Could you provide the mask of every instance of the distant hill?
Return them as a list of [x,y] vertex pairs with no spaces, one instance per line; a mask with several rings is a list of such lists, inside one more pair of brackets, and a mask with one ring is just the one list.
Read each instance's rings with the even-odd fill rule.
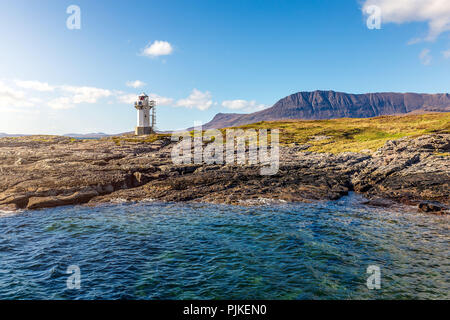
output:
[[439,94],[395,93],[379,93],[353,94],[331,91],[315,91],[313,92],[299,92],[288,96],[280,100],[270,108],[261,111],[248,114],[224,113],[219,113],[208,123],[203,126],[204,129],[229,127],[253,123],[261,121],[268,121],[290,119],[307,119],[312,120],[342,118],[346,117],[351,118],[365,118],[386,115],[395,115],[413,113],[440,112],[450,112],[450,97],[449,93]]
[[[87,139],[92,138],[99,138],[106,137],[110,136],[110,135],[103,133],[96,133],[82,134],[71,133],[67,134],[62,135],[66,137],[81,138]],[[14,134],[0,133],[0,138],[7,137],[15,137],[28,136],[31,134]]]
[[66,137],[77,138],[81,138],[83,139],[96,138],[94,139],[106,137],[110,136],[110,135],[103,133],[95,133],[81,134],[73,133],[70,133],[62,135]]
[[14,134],[0,133],[0,138],[9,137],[16,137],[25,136],[27,135],[19,134]]
[[[134,135],[134,131],[129,131],[131,132],[125,132],[114,134],[109,134],[98,132],[100,133],[90,133],[86,134],[72,133],[63,134],[62,136],[67,137],[81,139],[98,139],[106,137],[118,136],[129,135]],[[28,136],[31,134],[14,134],[0,133],[0,138],[9,137],[15,137]],[[169,134],[173,132],[171,131],[157,131],[157,133],[162,134]]]

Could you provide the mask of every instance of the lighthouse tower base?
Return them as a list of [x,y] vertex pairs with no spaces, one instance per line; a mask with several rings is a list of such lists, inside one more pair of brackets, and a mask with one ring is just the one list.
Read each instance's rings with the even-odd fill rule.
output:
[[146,135],[154,133],[154,130],[153,132],[152,127],[143,127],[139,126],[135,128],[135,135]]

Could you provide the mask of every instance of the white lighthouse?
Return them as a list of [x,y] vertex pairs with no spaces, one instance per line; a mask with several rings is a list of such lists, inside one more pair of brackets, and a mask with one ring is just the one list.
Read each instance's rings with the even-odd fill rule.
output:
[[[155,110],[156,102],[153,100],[149,100],[149,97],[144,93],[139,95],[138,99],[135,103],[135,107],[137,110],[137,125],[135,131],[135,135],[143,135],[150,134],[155,132]],[[150,124],[150,110],[152,110],[152,114],[151,125]]]

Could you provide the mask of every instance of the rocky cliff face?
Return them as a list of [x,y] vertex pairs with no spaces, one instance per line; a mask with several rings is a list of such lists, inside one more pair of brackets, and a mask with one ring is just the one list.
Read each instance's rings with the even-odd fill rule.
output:
[[84,141],[73,141],[64,137],[29,137],[0,139],[0,210],[33,209],[85,203],[96,205],[100,203],[120,201],[136,201],[152,199],[163,201],[190,201],[237,204],[244,204],[263,199],[270,199],[274,201],[308,201],[325,199],[330,200],[337,199],[351,191],[359,192],[381,205],[388,199],[398,202],[421,206],[421,210],[447,212],[450,204],[450,170],[448,154],[450,150],[450,134],[430,134],[411,139],[407,138],[389,141],[374,154],[347,153],[335,154],[308,152],[308,146],[281,146],[280,151],[280,170],[275,176],[261,176],[259,165],[218,165],[194,164],[174,165],[171,160],[172,141],[166,138],[151,143],[123,141],[117,143],[112,139]]
[[300,92],[286,97],[280,100],[272,107],[261,111],[249,114],[217,114],[212,121],[203,126],[207,129],[214,128],[219,128],[242,125],[262,121],[269,121],[287,119],[307,119],[311,120],[341,118],[345,117],[354,118],[364,118],[385,115],[402,114],[424,112],[450,112],[450,97],[449,93],[441,94],[393,93],[382,93],[352,94],[330,91],[315,91],[313,92]]

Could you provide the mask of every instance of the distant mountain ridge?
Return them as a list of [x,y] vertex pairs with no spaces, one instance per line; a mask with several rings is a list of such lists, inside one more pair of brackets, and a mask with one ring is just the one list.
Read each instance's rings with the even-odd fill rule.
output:
[[[85,134],[73,133],[63,134],[62,136],[64,137],[82,139],[98,139],[102,138],[115,136],[130,135],[134,135],[134,131],[129,131],[131,132],[125,132],[114,134],[109,134],[100,132],[96,133],[89,133]],[[34,134],[13,134],[1,133],[0,131],[0,138],[9,137],[16,137],[29,136]],[[160,131],[158,130],[155,132],[164,134],[165,133],[170,133],[173,131]],[[53,134],[49,134],[47,135],[51,135]]]
[[[76,138],[97,138],[106,137],[110,136],[110,135],[103,133],[90,133],[86,134],[68,133],[70,134],[65,134],[61,136]],[[31,134],[14,134],[0,133],[0,138],[5,137],[19,137],[33,135]]]
[[82,138],[89,139],[96,138],[94,139],[106,137],[110,136],[110,135],[100,132],[97,133],[93,133],[83,134],[72,133],[64,134],[63,136],[67,137],[76,138]]
[[0,133],[0,138],[11,137],[17,137],[24,136],[26,135],[18,134],[14,134]]
[[271,107],[267,109],[249,114],[223,113],[219,113],[209,122],[202,127],[205,129],[220,128],[243,125],[263,121],[269,121],[291,119],[301,119],[312,120],[342,118],[346,117],[351,118],[365,118],[386,115],[433,112],[450,112],[450,97],[449,93],[437,94],[397,93],[382,93],[350,94],[341,92],[329,91],[318,91],[309,92],[299,92],[288,96],[280,100]]

